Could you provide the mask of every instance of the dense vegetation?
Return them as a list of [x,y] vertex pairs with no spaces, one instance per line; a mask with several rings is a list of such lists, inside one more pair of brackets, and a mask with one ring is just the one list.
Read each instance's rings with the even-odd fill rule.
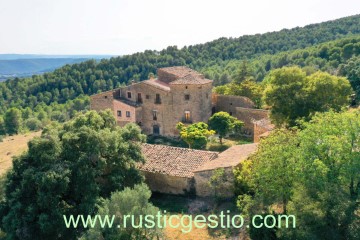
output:
[[[251,239],[350,239],[360,239],[360,218],[359,214],[360,206],[360,154],[358,149],[360,142],[360,124],[359,111],[339,113],[329,112],[316,115],[311,122],[304,123],[301,130],[291,130],[281,129],[274,132],[267,138],[260,142],[259,150],[236,171],[237,187],[239,194],[238,205],[241,210],[251,216],[258,214],[266,215],[272,213],[294,215],[296,219],[296,228],[256,229],[250,230]],[[280,222],[283,227],[285,222]]]
[[[179,49],[175,46],[167,48],[159,52],[155,51],[147,51],[130,55],[103,60],[98,63],[94,60],[72,65],[68,65],[49,73],[24,79],[13,79],[0,84],[0,115],[3,115],[6,110],[11,107],[23,108],[28,107],[32,108],[41,103],[50,104],[54,102],[63,103],[82,94],[88,95],[113,88],[128,83],[130,79],[141,80],[147,79],[150,74],[155,74],[157,68],[161,67],[179,65],[186,65],[203,72],[209,77],[217,81],[221,79],[226,80],[221,74],[228,71],[230,77],[236,69],[237,63],[233,71],[218,69],[226,66],[232,60],[251,59],[266,54],[272,54],[306,47],[355,34],[360,34],[360,15],[354,16],[318,24],[309,25],[303,28],[285,29],[281,31],[229,39],[223,38],[203,44],[189,46]],[[275,60],[265,66],[263,70],[256,72],[257,79],[263,79],[267,70],[285,65],[288,63],[276,64]],[[329,57],[334,50],[337,54],[336,61],[343,56],[342,49],[329,49]],[[322,55],[323,62],[327,62],[327,54]],[[349,57],[350,53],[343,57]]]
[[319,71],[307,76],[305,71],[297,67],[284,67],[280,69],[272,70],[265,80],[264,101],[266,105],[270,107],[270,117],[273,123],[278,126],[285,126],[289,127],[297,125],[299,120],[309,121],[311,116],[318,112],[325,112],[331,110],[340,111],[342,107],[349,106],[349,97],[352,91],[349,81],[345,78],[335,76]]
[[97,213],[101,198],[109,198],[112,192],[122,190],[126,187],[132,187],[136,184],[141,183],[143,179],[135,165],[144,161],[139,144],[144,141],[146,137],[140,133],[140,129],[137,125],[129,124],[123,128],[117,127],[112,113],[108,111],[97,113],[92,110],[60,126],[50,126],[44,130],[41,137],[33,139],[29,144],[29,150],[14,160],[12,169],[8,174],[5,181],[5,196],[0,196],[0,226],[6,233],[6,239],[77,239],[84,231],[83,227],[76,228],[66,228],[62,215],[69,216],[73,214],[93,215]]

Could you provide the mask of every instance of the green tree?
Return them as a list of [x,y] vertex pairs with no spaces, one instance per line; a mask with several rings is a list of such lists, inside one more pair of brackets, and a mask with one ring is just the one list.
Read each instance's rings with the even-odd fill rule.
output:
[[[104,200],[99,209],[98,213],[102,216],[116,216],[113,225],[116,226],[120,224],[121,228],[114,227],[109,229],[100,228],[98,225],[94,228],[87,231],[81,239],[86,240],[96,240],[100,239],[117,240],[140,239],[148,239],[150,240],[162,237],[162,230],[156,225],[152,228],[146,228],[147,225],[151,227],[151,223],[145,222],[145,216],[149,215],[156,216],[160,210],[149,202],[151,196],[151,192],[145,183],[140,185],[135,185],[134,188],[126,188],[122,191],[113,192],[110,199]],[[134,225],[142,225],[142,227],[138,228],[131,227],[132,222],[132,218],[134,218]],[[124,221],[124,216],[129,215],[132,217],[125,220],[127,227],[123,227]]]
[[333,76],[327,73],[317,72],[307,77],[305,72],[301,69],[297,67],[285,67],[271,71],[266,80],[266,86],[264,94],[264,101],[270,108],[270,116],[275,124],[279,126],[291,127],[297,125],[299,119],[309,120],[314,112],[323,112],[332,109],[339,111],[344,106],[349,105],[349,97],[351,93],[351,87],[347,79],[340,77]]
[[350,97],[352,90],[349,82],[346,78],[334,76],[324,72],[319,71],[307,77],[306,87],[306,91],[308,95],[307,100],[307,106],[311,109],[311,113],[328,111],[331,109],[338,111],[341,110],[341,107],[348,105],[350,101]]
[[145,136],[141,134],[138,126],[130,124],[121,129],[115,125],[115,119],[109,122],[110,111],[99,114],[93,111],[77,116],[74,120],[56,128],[54,126],[44,129],[42,136],[29,142],[29,151],[13,160],[13,170],[8,174],[6,182],[6,199],[0,203],[1,228],[6,232],[8,239],[75,239],[85,230],[81,228],[75,229],[67,229],[64,224],[63,215],[69,216],[73,214],[94,215],[97,211],[98,197],[109,197],[111,192],[134,186],[142,181],[142,177],[135,167],[136,164],[144,161],[141,151],[140,142],[145,141]]
[[[330,112],[322,114],[317,114],[310,123],[305,123],[303,127],[305,129],[299,133],[299,144],[298,180],[300,184],[294,190],[291,207],[288,209],[296,215],[299,228],[294,232],[289,232],[298,239],[359,239],[360,235],[360,218],[358,214],[360,210],[360,154],[358,147],[360,143],[360,113],[358,112],[348,112],[338,113]],[[286,234],[285,230],[282,234]]]
[[15,108],[11,108],[5,113],[4,120],[6,132],[9,134],[18,134],[22,124],[22,115],[20,110]]
[[203,149],[205,148],[208,141],[208,137],[216,132],[208,129],[208,125],[206,123],[200,122],[192,124],[188,126],[184,125],[183,123],[179,122],[176,126],[180,133],[180,137],[189,145],[189,148],[199,149]]
[[232,79],[233,79],[234,83],[239,84],[250,77],[253,77],[254,74],[253,73],[252,67],[249,65],[248,61],[244,60],[241,64],[237,71],[234,75]]
[[35,118],[30,118],[24,121],[24,125],[31,131],[36,131],[41,129],[42,125],[41,121]]
[[4,117],[0,116],[0,136],[3,135],[7,134],[6,133],[5,123],[3,118]]
[[218,112],[211,116],[209,120],[209,125],[210,129],[214,130],[219,136],[220,144],[224,143],[223,142],[222,140],[227,134],[236,129],[238,131],[244,123],[240,121],[234,117],[230,116],[230,114],[226,112]]

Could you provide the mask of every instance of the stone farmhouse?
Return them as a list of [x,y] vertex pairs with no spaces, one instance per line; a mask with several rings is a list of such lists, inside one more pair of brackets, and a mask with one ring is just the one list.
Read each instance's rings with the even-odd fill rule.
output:
[[[207,79],[201,74],[187,67],[182,66],[162,68],[157,70],[157,79],[151,79],[132,84],[128,86],[116,89],[91,96],[91,109],[98,111],[108,109],[112,110],[119,126],[123,126],[128,123],[137,123],[142,129],[145,134],[150,135],[179,136],[175,125],[180,122],[187,124],[198,122],[207,122],[210,116],[214,113],[220,111],[224,111],[236,117],[245,123],[243,128],[244,134],[258,139],[260,138],[254,135],[255,122],[268,117],[268,111],[254,108],[255,104],[247,97],[218,95],[212,93],[212,80]],[[256,134],[260,135],[264,133],[265,129],[258,128]]]
[[[91,109],[98,111],[108,109],[112,111],[119,126],[123,126],[128,123],[137,123],[145,134],[149,135],[178,136],[176,125],[179,121],[188,124],[202,121],[206,123],[213,113],[220,111],[224,111],[244,122],[243,133],[254,138],[254,143],[258,141],[273,129],[268,117],[268,111],[254,108],[255,104],[248,98],[239,96],[225,96],[212,93],[212,80],[207,79],[201,74],[187,67],[180,66],[176,67],[161,68],[157,70],[157,79],[151,79],[91,96]],[[226,180],[221,190],[223,195],[232,196],[233,169],[257,150],[257,144],[236,145],[221,153],[215,152],[173,147],[161,145],[142,144],[142,151],[147,162],[137,167],[144,173],[146,182],[152,191],[157,192],[175,194],[193,194],[204,197],[214,195],[213,191],[209,184],[210,179],[216,169],[224,168]]]
[[181,194],[179,195],[193,194],[197,196],[205,197],[215,195],[209,184],[210,179],[213,175],[215,170],[221,168],[225,169],[225,177],[226,181],[223,182],[221,192],[222,196],[233,196],[233,189],[232,189],[234,178],[232,169],[237,166],[257,150],[257,143],[252,144],[236,145],[221,153],[208,151],[190,149],[184,148],[173,147],[162,145],[142,144],[142,152],[146,160],[145,164],[139,166],[145,177],[145,181],[153,192],[158,192],[170,194]]

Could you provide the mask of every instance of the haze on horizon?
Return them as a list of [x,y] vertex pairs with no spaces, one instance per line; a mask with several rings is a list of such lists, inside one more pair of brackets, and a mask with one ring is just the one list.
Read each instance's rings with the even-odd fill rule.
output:
[[82,55],[97,54],[120,55],[143,51],[147,49],[160,50],[172,45],[182,46],[203,43],[223,37],[236,37],[284,29],[332,20],[360,13],[360,0],[305,0],[301,1],[275,0],[255,0],[251,1],[227,0],[220,1],[208,0],[184,0],[180,1],[164,0],[64,0],[60,1],[52,0],[0,0],[0,27],[1,31],[0,46],[0,54],[12,53],[19,54],[41,54]]

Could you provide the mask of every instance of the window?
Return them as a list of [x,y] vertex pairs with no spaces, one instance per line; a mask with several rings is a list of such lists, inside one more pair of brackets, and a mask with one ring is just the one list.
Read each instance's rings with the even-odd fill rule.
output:
[[158,125],[154,125],[153,128],[153,134],[155,135],[159,135],[160,133],[160,127]]
[[107,97],[109,96],[104,96],[105,99],[109,98]]
[[141,93],[138,93],[137,100],[138,103],[142,103],[143,101],[142,102],[142,97]]
[[122,112],[120,111],[121,110],[117,111],[117,116],[120,117],[122,116]]
[[185,94],[185,100],[190,100],[190,95],[189,94]]
[[161,101],[160,94],[156,94],[155,103],[156,104],[161,104]]
[[153,115],[153,120],[157,120],[157,110],[154,110],[152,111]]
[[190,111],[185,111],[185,119],[184,117],[185,122],[190,123],[191,122],[191,118]]
[[130,117],[131,115],[130,116],[130,111],[126,111],[126,117]]
[[229,112],[229,115],[232,116],[232,112]]
[[132,96],[131,92],[127,92],[127,98],[132,98],[132,97],[131,94]]
[[188,86],[184,87],[187,89],[188,89]]
[[206,93],[206,97],[208,100],[209,95],[210,94]]
[[231,102],[230,105],[233,105]]
[[150,96],[148,95],[146,95],[146,99],[150,99]]

